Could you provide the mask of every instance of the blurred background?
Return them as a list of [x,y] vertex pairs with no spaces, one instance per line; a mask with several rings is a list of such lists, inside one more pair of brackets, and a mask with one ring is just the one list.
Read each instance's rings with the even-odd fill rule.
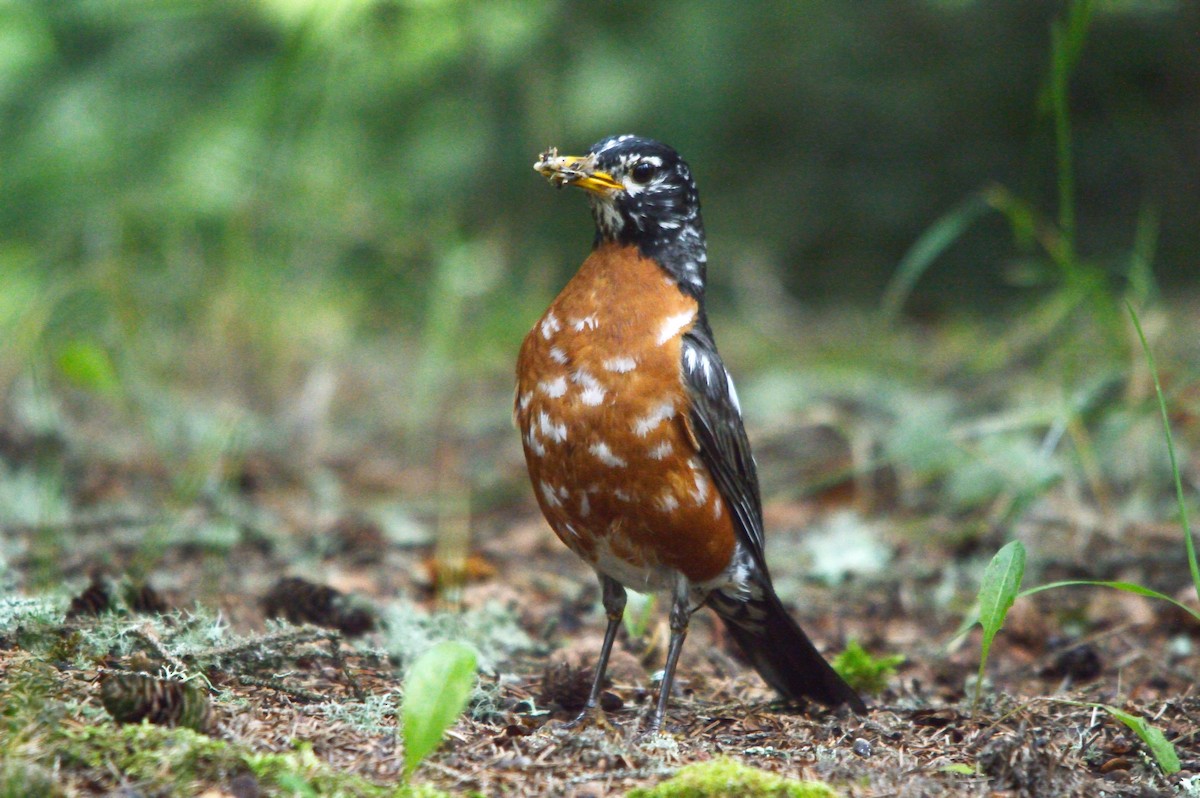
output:
[[[1053,215],[1056,187],[1054,121],[1046,109],[1052,22],[1067,6],[1044,0],[748,3],[706,1],[617,3],[258,0],[251,2],[17,2],[0,6],[0,216],[5,293],[86,278],[98,292],[90,312],[116,314],[121,322],[193,323],[223,291],[284,292],[296,306],[351,303],[355,328],[420,331],[439,291],[452,290],[476,304],[460,332],[474,341],[501,335],[508,346],[589,244],[588,219],[579,198],[554,196],[529,168],[539,150],[551,144],[571,153],[610,133],[630,131],[671,142],[690,160],[699,179],[710,232],[715,290],[723,302],[747,283],[776,282],[801,302],[876,304],[902,256],[938,218],[979,191],[998,185]],[[1072,77],[1070,104],[1080,252],[1120,281],[1142,217],[1151,218],[1157,240],[1153,272],[1165,285],[1196,285],[1200,208],[1200,5],[1166,0],[1108,0],[1094,4],[1086,43]],[[956,240],[916,290],[918,307],[997,309],[997,300],[1020,300],[1041,277],[997,213]]]
[[[1185,296],[1199,286],[1200,204],[1200,4],[1165,0],[1042,1],[898,0],[891,2],[461,2],[429,0],[194,0],[11,2],[0,4],[0,376],[9,428],[52,429],[72,414],[61,402],[87,396],[101,433],[126,425],[150,434],[162,458],[211,464],[269,437],[326,455],[330,407],[340,407],[338,442],[353,450],[355,438],[404,439],[417,460],[430,461],[436,439],[505,428],[509,400],[468,389],[480,380],[507,392],[518,341],[589,249],[592,234],[583,196],[554,192],[529,167],[548,144],[575,153],[609,133],[634,132],[671,142],[691,162],[701,188],[710,240],[711,291],[719,338],[738,372],[782,356],[795,372],[823,353],[854,360],[865,330],[916,330],[968,318],[986,331],[949,349],[990,351],[994,331],[1034,331],[987,363],[1013,364],[1064,330],[1097,330],[1077,317],[1080,306],[1122,357],[1104,368],[1122,372],[1132,351],[1120,300]],[[914,352],[923,344],[896,334],[897,351]],[[895,350],[867,356],[896,368]],[[204,396],[197,420],[180,409]],[[788,336],[817,334],[810,347]]]

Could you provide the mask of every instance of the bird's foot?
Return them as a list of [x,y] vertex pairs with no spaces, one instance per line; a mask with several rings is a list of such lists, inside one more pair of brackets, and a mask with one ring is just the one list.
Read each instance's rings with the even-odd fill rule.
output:
[[649,745],[658,748],[665,748],[672,749],[677,748],[678,744],[677,736],[669,731],[663,729],[661,723],[652,722],[633,738],[638,745]]
[[605,730],[611,730],[613,726],[609,722],[603,709],[599,705],[586,706],[574,719],[563,724],[562,728],[568,730],[581,730],[592,726]]

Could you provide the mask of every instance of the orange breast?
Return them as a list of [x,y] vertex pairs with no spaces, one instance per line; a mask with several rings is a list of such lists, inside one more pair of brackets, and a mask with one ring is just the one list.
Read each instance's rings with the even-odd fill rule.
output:
[[713,579],[728,565],[736,543],[731,518],[707,470],[699,458],[689,422],[681,369],[681,337],[697,319],[698,307],[654,262],[641,257],[635,248],[604,245],[594,251],[525,339],[518,358],[516,412],[531,480],[542,511],[560,539],[597,568],[636,590],[667,588],[673,572],[682,572],[692,583]]

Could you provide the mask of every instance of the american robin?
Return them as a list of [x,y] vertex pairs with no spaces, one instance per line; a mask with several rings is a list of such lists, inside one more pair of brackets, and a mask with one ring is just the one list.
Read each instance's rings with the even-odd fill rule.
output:
[[703,604],[715,610],[765,681],[788,700],[808,699],[865,713],[863,701],[823,658],[783,606],[773,588],[765,559],[760,489],[733,382],[720,357],[705,313],[706,243],[697,188],[688,166],[670,146],[630,134],[601,139],[583,156],[561,156],[551,148],[533,167],[557,186],[572,185],[587,191],[596,228],[594,250],[523,341],[518,360],[515,413],[537,502],[558,537],[598,572],[607,619],[606,633],[583,718],[595,706],[626,601],[626,586],[641,592],[668,591],[672,599],[668,656],[650,732],[660,729],[691,614]]

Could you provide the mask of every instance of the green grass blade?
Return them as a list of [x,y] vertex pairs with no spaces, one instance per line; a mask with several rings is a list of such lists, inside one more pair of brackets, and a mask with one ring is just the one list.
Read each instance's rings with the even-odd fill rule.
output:
[[1168,776],[1181,771],[1181,763],[1173,744],[1167,740],[1160,729],[1149,724],[1142,718],[1107,704],[1092,704],[1090,705],[1104,710],[1139,736],[1148,747],[1161,770]]
[[1194,541],[1190,527],[1182,483],[1170,427],[1169,415],[1163,394],[1155,360],[1148,343],[1136,312],[1130,303],[1126,302],[1126,306],[1130,314],[1141,344],[1154,385],[1162,420],[1175,487],[1181,525],[1183,529],[1186,550],[1191,576],[1199,600],[1200,598],[1200,565],[1198,565]]
[[882,308],[885,320],[890,323],[896,319],[918,280],[936,259],[963,234],[966,229],[992,207],[981,195],[973,195],[946,213],[922,233],[903,257],[885,291],[882,302]]
[[445,732],[455,721],[466,705],[475,681],[476,655],[471,647],[457,641],[442,641],[423,654],[411,665],[405,682],[402,712],[405,748],[405,772],[410,776],[423,759],[438,746]]
[[993,639],[1002,626],[1007,613],[1018,595],[1026,561],[1025,547],[1018,541],[1012,541],[1000,549],[986,568],[979,592],[979,618],[983,631],[980,666],[972,706],[972,713],[977,707],[988,657]]
[[1129,258],[1129,267],[1127,272],[1128,288],[1128,296],[1136,303],[1143,304],[1158,296],[1160,292],[1156,284],[1152,268],[1155,259],[1161,225],[1159,211],[1154,205],[1147,205],[1139,213],[1135,229],[1134,241]]
[[1200,612],[1167,595],[1135,583],[1119,581],[1087,580],[1069,580],[1051,583],[1026,590],[1019,593],[1018,598],[1023,598],[1049,589],[1074,586],[1082,586],[1105,587],[1169,602],[1200,621]]
[[1074,276],[1077,271],[1075,243],[1075,186],[1071,126],[1069,108],[1069,86],[1071,77],[1080,59],[1093,9],[1092,0],[1075,0],[1068,5],[1066,21],[1054,21],[1051,27],[1051,70],[1049,80],[1049,97],[1054,126],[1056,150],[1056,172],[1058,195],[1059,225],[1063,241],[1061,257],[1056,259],[1068,277]]

